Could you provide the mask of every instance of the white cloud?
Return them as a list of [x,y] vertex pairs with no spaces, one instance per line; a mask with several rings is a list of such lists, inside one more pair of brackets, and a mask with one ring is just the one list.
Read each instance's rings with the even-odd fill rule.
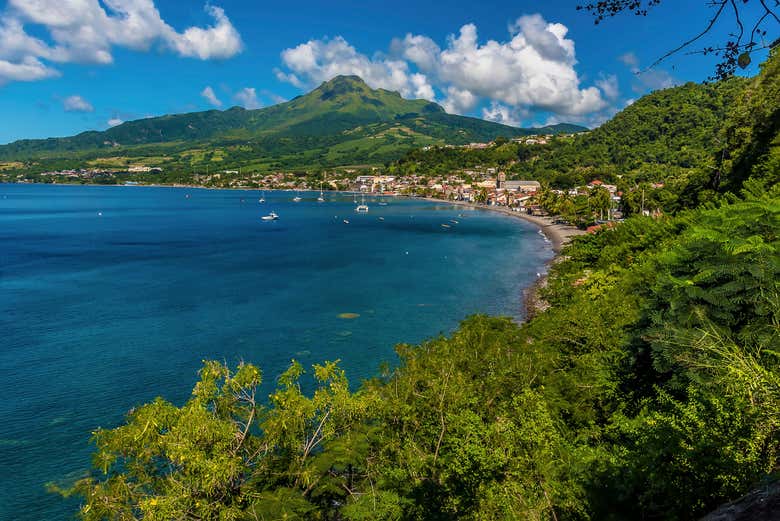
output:
[[442,103],[443,106],[447,112],[457,114],[465,114],[473,109],[477,105],[479,101],[478,97],[468,90],[463,90],[451,85],[446,88],[446,97]]
[[125,122],[124,121],[118,117],[113,117],[107,121],[107,124],[111,127],[113,127],[121,124]]
[[628,52],[619,56],[618,59],[619,61],[628,67],[634,69],[639,66],[639,60],[637,56],[632,52]]
[[222,103],[216,95],[212,87],[211,86],[207,86],[201,91],[200,95],[208,101],[212,106],[217,107],[221,107]]
[[633,87],[634,91],[638,93],[642,93],[655,90],[670,88],[679,85],[680,81],[672,76],[669,72],[661,69],[650,69],[636,74],[637,81]]
[[[203,60],[229,58],[242,50],[241,37],[221,8],[206,4],[206,11],[215,21],[207,28],[190,27],[179,33],[164,21],[152,0],[24,0],[8,0],[8,7],[0,17],[0,60],[12,65],[29,67],[37,60],[37,73],[15,74],[7,70],[0,74],[0,81],[29,81],[54,76],[56,72],[43,62],[108,64],[113,62],[112,49],[117,46],[145,52],[154,46],[170,50],[181,56],[198,58]],[[48,41],[30,36],[25,29],[25,25],[36,26],[46,37]]]
[[0,59],[0,86],[12,81],[34,81],[59,76],[59,72],[46,66],[36,58],[32,57],[26,57],[21,60],[16,62],[11,62],[6,60]]
[[635,81],[633,82],[632,89],[636,94],[643,94],[649,91],[664,89],[676,86],[682,82],[675,78],[667,71],[659,68],[654,68],[643,70],[640,67],[640,62],[637,56],[632,52],[628,52],[618,57],[618,60],[628,67],[631,72],[635,75]]
[[494,122],[512,126],[520,126],[522,122],[522,117],[528,114],[521,114],[521,111],[512,108],[497,102],[493,101],[489,107],[483,108],[482,113],[482,118]]
[[286,102],[288,100],[284,97],[269,91],[264,91],[265,95],[269,97],[272,101],[274,104],[278,104]]
[[225,14],[223,8],[207,5],[206,10],[214,19],[216,24],[206,29],[195,27],[187,28],[182,35],[172,30],[168,31],[166,35],[168,42],[181,56],[196,57],[202,60],[231,58],[242,50],[243,45],[239,34]]
[[461,27],[459,33],[448,38],[447,47],[441,50],[430,38],[417,35],[407,35],[402,42],[396,42],[393,49],[402,51],[404,57],[414,62],[421,71],[436,79],[436,83],[453,86],[461,92],[466,91],[477,97],[499,102],[511,106],[519,106],[561,114],[578,115],[602,109],[606,104],[598,87],[581,88],[578,75],[574,67],[576,63],[574,42],[565,37],[569,29],[560,24],[548,23],[539,14],[520,17],[510,28],[510,40],[505,42],[489,40],[483,44],[479,42],[476,25],[468,24]]
[[578,117],[604,110],[618,94],[616,78],[604,77],[594,86],[582,86],[576,68],[575,42],[567,38],[568,28],[560,23],[548,23],[540,14],[519,17],[509,28],[509,38],[505,41],[489,40],[483,43],[479,41],[477,27],[473,24],[464,24],[456,35],[450,35],[443,48],[428,36],[411,34],[392,40],[389,54],[378,53],[372,56],[360,53],[342,37],[309,41],[281,52],[283,69],[275,71],[278,79],[306,89],[340,74],[354,74],[360,76],[371,86],[397,91],[403,96],[439,100],[447,111],[463,114],[487,103],[484,115],[508,121],[515,121],[529,110]]
[[595,83],[601,90],[606,97],[611,100],[616,100],[620,96],[619,83],[616,75],[612,74],[607,76],[601,75],[599,79]]
[[247,87],[242,89],[235,93],[233,97],[235,101],[245,108],[251,110],[260,108],[264,105],[258,100],[255,88]]
[[67,97],[62,101],[63,107],[66,112],[93,112],[94,108],[91,103],[90,103],[82,97],[78,95],[72,95]]

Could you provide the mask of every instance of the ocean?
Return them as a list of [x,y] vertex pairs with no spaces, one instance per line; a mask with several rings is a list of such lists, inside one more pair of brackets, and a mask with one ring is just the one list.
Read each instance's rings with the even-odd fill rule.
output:
[[[317,203],[318,192],[301,192],[302,202],[294,203],[292,192],[266,191],[263,205],[258,191],[154,187],[72,186],[0,184],[0,495],[0,519],[21,521],[70,519],[78,506],[78,498],[65,500],[45,491],[46,482],[66,485],[86,473],[90,463],[92,430],[119,425],[128,409],[161,396],[180,405],[188,397],[203,359],[220,359],[234,365],[242,360],[261,366],[267,391],[293,358],[306,365],[339,358],[353,386],[376,373],[381,362],[396,363],[394,344],[413,343],[453,331],[464,317],[477,312],[522,318],[522,290],[531,285],[553,255],[550,245],[532,224],[501,214],[415,199],[368,197],[369,213],[357,215],[352,195],[327,193],[325,203]],[[260,221],[271,210],[281,216],[276,222]]]

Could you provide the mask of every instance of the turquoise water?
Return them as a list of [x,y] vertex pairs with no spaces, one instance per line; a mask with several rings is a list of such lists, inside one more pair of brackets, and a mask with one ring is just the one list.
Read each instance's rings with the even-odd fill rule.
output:
[[[373,375],[381,361],[394,362],[394,344],[417,341],[453,330],[464,317],[477,311],[521,317],[521,293],[553,255],[548,244],[532,225],[511,217],[418,200],[390,199],[385,207],[370,198],[368,215],[355,214],[352,196],[327,194],[327,203],[316,203],[317,193],[303,193],[303,202],[293,203],[287,192],[266,192],[266,204],[258,204],[258,192],[169,188],[0,185],[0,508],[0,520],[68,519],[79,503],[46,493],[45,482],[69,483],[89,467],[91,430],[117,425],[128,410],[159,395],[180,404],[189,394],[202,358],[259,363],[269,382],[295,358],[306,364],[340,358],[352,382]],[[281,220],[261,223],[260,216],[274,209]],[[339,317],[340,313],[360,314],[350,321]]]

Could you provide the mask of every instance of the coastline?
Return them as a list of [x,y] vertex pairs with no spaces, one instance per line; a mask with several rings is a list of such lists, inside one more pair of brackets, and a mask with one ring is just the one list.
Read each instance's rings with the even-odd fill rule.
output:
[[[526,213],[512,211],[505,207],[488,206],[460,201],[452,201],[435,198],[428,198],[428,200],[459,206],[496,212],[521,219],[536,225],[540,230],[551,242],[555,256],[545,264],[547,268],[562,259],[561,252],[563,248],[573,237],[586,234],[585,231],[569,225],[555,224],[551,218],[533,216]],[[546,271],[528,287],[522,290],[522,303],[525,313],[525,321],[529,320],[549,307],[549,303],[542,298],[541,291],[546,287],[548,280],[548,275]]]
[[534,216],[521,212],[516,212],[502,206],[492,206],[482,205],[460,201],[453,201],[435,198],[425,198],[428,200],[465,207],[496,212],[521,219],[535,224],[550,241],[557,258],[563,248],[573,237],[586,234],[585,231],[569,225],[555,224],[550,217],[540,217]]

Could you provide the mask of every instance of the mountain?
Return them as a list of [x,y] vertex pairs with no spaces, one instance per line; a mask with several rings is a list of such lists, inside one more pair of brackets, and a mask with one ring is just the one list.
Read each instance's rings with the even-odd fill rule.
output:
[[260,169],[298,166],[376,163],[399,157],[408,149],[431,144],[457,144],[540,133],[579,132],[587,128],[565,124],[539,128],[520,129],[475,118],[447,114],[441,106],[429,101],[404,99],[398,93],[382,89],[372,89],[357,76],[337,76],[307,94],[268,108],[249,110],[237,107],[222,111],[215,110],[150,118],[127,122],[102,132],[90,131],[70,137],[19,141],[0,147],[0,159],[22,161],[49,161],[57,159],[92,160],[99,158],[126,156],[138,158],[165,155],[169,168],[172,154],[178,167],[184,168],[203,160],[214,161],[215,155],[221,163]]

